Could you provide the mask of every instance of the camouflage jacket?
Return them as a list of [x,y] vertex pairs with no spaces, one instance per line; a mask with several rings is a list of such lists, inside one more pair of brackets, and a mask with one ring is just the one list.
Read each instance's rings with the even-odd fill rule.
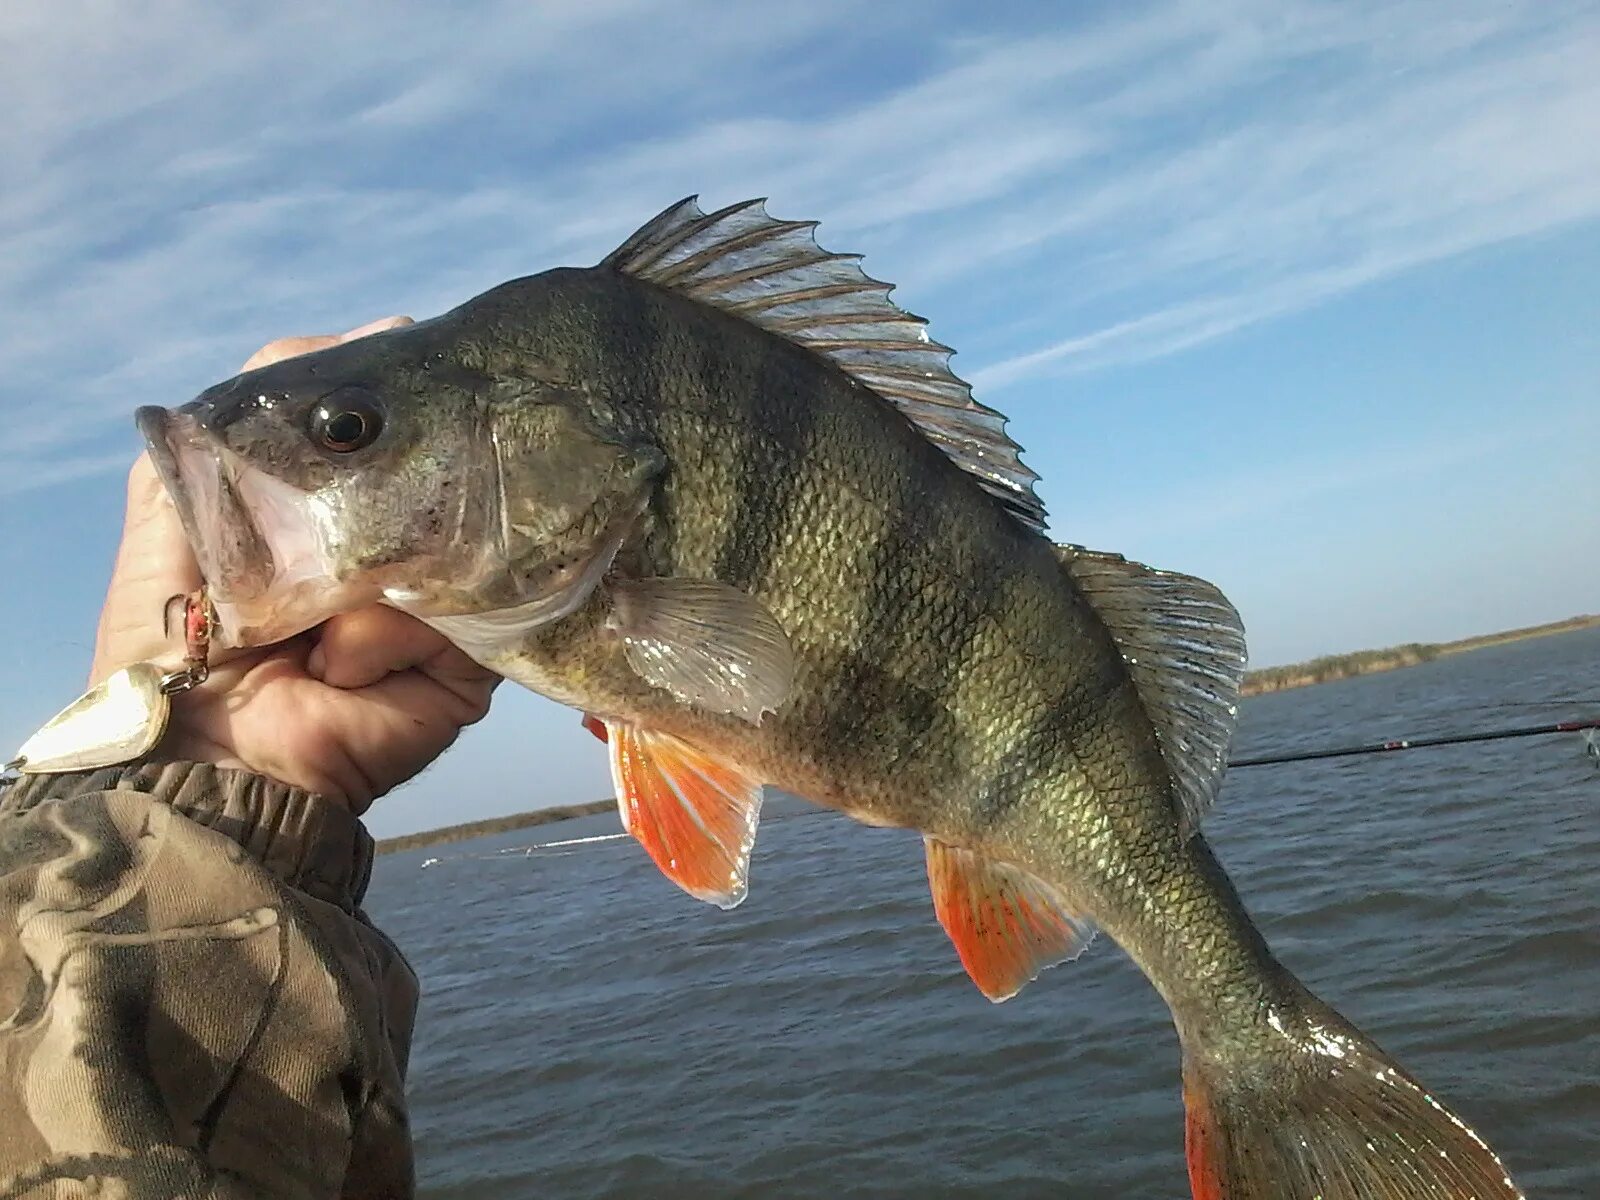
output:
[[0,1198],[94,1196],[133,1199],[409,1197],[415,1189],[402,1083],[417,1001],[416,977],[396,948],[361,911],[374,845],[360,822],[342,807],[254,775],[191,764],[166,764],[23,779],[0,793]]

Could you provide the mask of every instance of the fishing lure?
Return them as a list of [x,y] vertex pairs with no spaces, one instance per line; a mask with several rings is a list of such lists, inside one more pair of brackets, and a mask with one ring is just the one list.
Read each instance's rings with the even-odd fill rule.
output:
[[118,670],[53,717],[23,744],[0,771],[35,774],[96,769],[133,761],[150,752],[161,740],[170,719],[172,697],[200,685],[208,678],[210,649],[216,626],[215,614],[204,588],[186,596],[173,596],[163,610],[164,631],[174,603],[183,602],[183,665],[169,672],[153,662],[140,662]]

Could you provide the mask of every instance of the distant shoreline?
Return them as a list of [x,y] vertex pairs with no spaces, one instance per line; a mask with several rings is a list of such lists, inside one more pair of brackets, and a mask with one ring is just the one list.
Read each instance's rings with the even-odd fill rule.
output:
[[376,841],[376,854],[382,855],[462,841],[615,810],[616,800],[607,800],[535,810],[383,839]]
[[1380,649],[1325,656],[1305,662],[1247,672],[1240,694],[1247,697],[1413,666],[1447,656],[1513,642],[1575,631],[1600,625],[1600,614],[1592,614],[1544,624],[1440,643],[1412,643]]
[[[1246,697],[1416,665],[1445,656],[1517,641],[1600,626],[1600,615],[1586,615],[1541,625],[1441,643],[1417,643],[1319,658],[1305,662],[1247,672],[1241,692]],[[379,840],[375,851],[381,855],[457,842],[615,810],[615,799],[541,809]]]

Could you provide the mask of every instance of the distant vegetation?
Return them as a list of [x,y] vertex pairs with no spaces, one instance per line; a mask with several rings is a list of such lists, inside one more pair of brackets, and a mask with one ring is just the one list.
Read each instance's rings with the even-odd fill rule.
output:
[[451,826],[435,830],[379,840],[375,851],[380,855],[477,838],[608,811],[616,811],[616,802],[612,798],[601,801],[548,808]]
[[1241,693],[1246,696],[1289,689],[1344,678],[1417,665],[1444,656],[1526,639],[1568,632],[1600,625],[1600,615],[1587,615],[1541,625],[1441,643],[1412,643],[1381,649],[1326,656],[1306,662],[1247,672]]

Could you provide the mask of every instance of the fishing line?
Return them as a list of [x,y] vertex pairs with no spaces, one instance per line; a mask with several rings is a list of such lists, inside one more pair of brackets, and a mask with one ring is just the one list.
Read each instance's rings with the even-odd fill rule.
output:
[[557,852],[557,855],[576,852],[568,848],[623,839],[628,836],[626,832],[617,832],[584,837],[558,840],[526,846],[504,848],[491,854],[458,854],[428,857],[420,865],[421,869],[452,861],[493,861],[515,857],[532,857],[537,853]]
[[[522,846],[507,847],[488,854],[451,854],[426,858],[419,866],[423,869],[444,863],[464,861],[497,861],[514,858],[543,857],[555,857],[578,852],[574,847],[624,840],[630,836],[625,830],[576,838],[562,839]],[[761,822],[763,827],[800,817],[817,816],[819,812],[803,810],[796,812],[764,817]]]

